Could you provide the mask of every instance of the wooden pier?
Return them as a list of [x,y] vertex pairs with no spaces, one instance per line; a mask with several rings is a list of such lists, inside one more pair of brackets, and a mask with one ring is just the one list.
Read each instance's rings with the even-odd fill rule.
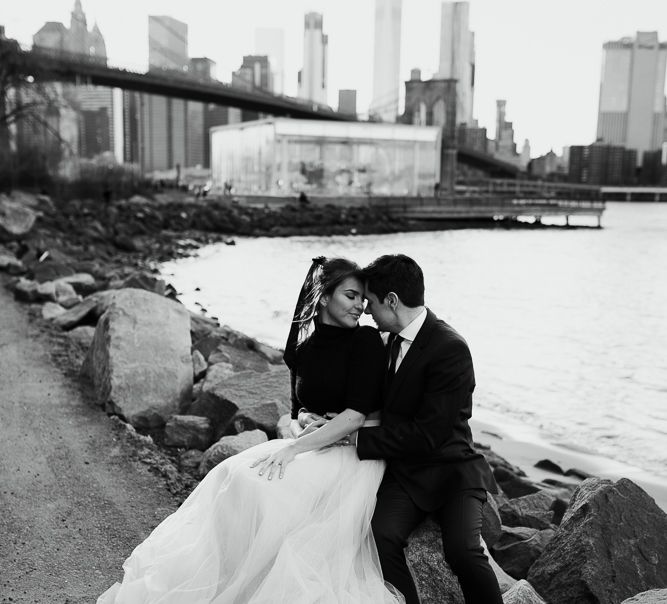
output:
[[[497,179],[491,179],[457,186],[453,195],[423,196],[333,196],[307,195],[309,206],[334,205],[344,207],[373,207],[385,209],[390,214],[415,221],[449,223],[466,223],[516,222],[523,218],[540,224],[543,218],[563,217],[566,226],[570,224],[570,218],[576,216],[592,217],[596,222],[597,228],[601,227],[601,218],[606,206],[600,195],[600,188],[576,184]],[[272,207],[298,203],[296,197],[255,196],[235,195],[235,199],[244,204]]]

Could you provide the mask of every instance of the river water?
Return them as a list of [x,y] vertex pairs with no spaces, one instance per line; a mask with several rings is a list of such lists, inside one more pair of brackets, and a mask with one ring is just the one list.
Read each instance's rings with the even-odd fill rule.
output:
[[657,476],[667,477],[667,204],[609,204],[603,217],[603,229],[496,230],[474,229],[384,235],[237,239],[236,246],[214,245],[200,249],[197,256],[164,264],[161,271],[180,293],[180,299],[191,309],[203,308],[226,324],[279,348],[284,343],[297,294],[312,257],[341,255],[365,264],[381,254],[402,252],[415,258],[425,271],[427,305],[466,337],[473,355],[477,382],[475,408],[533,428],[547,441],[592,452],[635,466]]

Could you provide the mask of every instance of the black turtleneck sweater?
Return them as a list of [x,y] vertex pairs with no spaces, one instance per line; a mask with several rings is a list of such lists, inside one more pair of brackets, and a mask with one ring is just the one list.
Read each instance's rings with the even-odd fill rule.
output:
[[381,391],[386,372],[386,351],[378,331],[370,326],[360,326],[351,329],[321,324],[315,321],[315,331],[298,347],[295,363],[291,372],[292,396],[292,418],[296,419],[300,408],[322,415],[328,412],[339,413],[349,408],[366,415],[381,407]]

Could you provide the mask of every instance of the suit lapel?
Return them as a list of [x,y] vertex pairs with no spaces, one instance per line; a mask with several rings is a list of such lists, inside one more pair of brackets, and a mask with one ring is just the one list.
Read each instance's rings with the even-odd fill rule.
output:
[[402,360],[394,377],[387,389],[385,406],[387,407],[392,403],[396,393],[400,387],[402,383],[410,373],[417,359],[421,356],[423,348],[427,346],[431,336],[433,326],[437,318],[431,311],[427,309],[427,315],[423,324],[405,356]]

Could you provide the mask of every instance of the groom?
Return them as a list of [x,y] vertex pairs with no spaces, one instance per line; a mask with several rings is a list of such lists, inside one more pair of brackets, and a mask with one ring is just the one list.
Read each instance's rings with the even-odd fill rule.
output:
[[468,421],[472,410],[472,395],[475,385],[472,359],[466,342],[456,331],[424,306],[424,283],[422,270],[414,260],[401,254],[381,256],[364,269],[367,304],[365,312],[371,314],[379,329],[388,332],[388,369],[384,397],[382,426],[361,428],[355,437],[359,459],[385,459],[388,467],[379,489],[372,527],[385,579],[402,592],[408,604],[419,604],[419,597],[404,554],[409,535],[430,513],[441,528],[445,559],[458,579],[467,604],[502,604],[497,580],[480,545],[482,510],[488,491],[495,493],[497,489],[491,470],[483,456],[474,450]]

